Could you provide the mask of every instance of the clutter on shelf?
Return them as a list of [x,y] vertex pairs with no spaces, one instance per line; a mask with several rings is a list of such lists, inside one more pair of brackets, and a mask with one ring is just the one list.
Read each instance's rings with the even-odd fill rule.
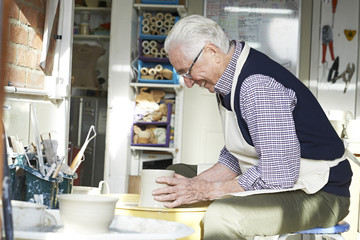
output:
[[132,145],[136,145],[169,146],[170,135],[171,131],[171,125],[170,127],[172,112],[172,104],[173,104],[171,100],[168,101],[163,97],[167,94],[163,91],[155,89],[141,88],[139,93],[136,97],[135,101],[136,103],[134,117],[134,123],[132,131]]
[[144,12],[143,16],[140,16],[140,38],[155,39],[165,39],[167,35],[177,21],[178,21],[179,17],[174,16],[172,13],[154,12]]

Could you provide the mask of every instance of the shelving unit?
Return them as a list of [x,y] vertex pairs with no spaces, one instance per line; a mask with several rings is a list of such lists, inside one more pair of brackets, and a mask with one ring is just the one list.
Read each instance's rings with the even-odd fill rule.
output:
[[[132,155],[131,158],[131,175],[139,175],[144,162],[165,160],[163,159],[168,157],[172,159],[172,163],[181,163],[181,144],[183,105],[183,80],[179,79],[179,84],[146,83],[134,82],[129,85],[135,90],[135,94],[139,93],[141,88],[145,88],[162,90],[166,92],[175,94],[175,103],[173,106],[175,114],[174,117],[174,144],[168,147],[138,146],[132,146],[130,147]],[[171,13],[182,17],[187,15],[187,11],[184,5],[149,4],[144,4],[136,3],[132,6],[137,9],[139,25],[141,25],[140,18],[144,12],[158,12]],[[164,61],[159,61],[160,63]]]
[[[79,19],[81,14],[85,12],[88,12],[90,16],[95,17],[95,22],[94,19],[90,19],[90,24],[89,28],[92,29],[93,27],[101,22],[105,22],[108,20],[110,23],[111,7],[75,7],[74,12],[75,17],[74,18],[75,24],[78,20],[79,25],[81,22]],[[76,40],[97,40],[101,39],[108,40],[110,39],[110,29],[108,35],[94,34],[86,34],[74,33],[73,38]]]

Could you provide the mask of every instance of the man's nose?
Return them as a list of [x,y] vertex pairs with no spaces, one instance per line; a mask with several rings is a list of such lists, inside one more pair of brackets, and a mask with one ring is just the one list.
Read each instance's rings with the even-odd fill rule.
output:
[[184,78],[185,85],[189,88],[190,88],[194,85],[194,81],[186,77],[182,77]]

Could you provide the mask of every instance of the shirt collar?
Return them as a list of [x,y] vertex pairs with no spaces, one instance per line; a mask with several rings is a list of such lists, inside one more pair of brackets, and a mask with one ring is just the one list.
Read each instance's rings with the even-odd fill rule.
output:
[[233,80],[235,73],[237,61],[243,48],[241,43],[238,41],[232,40],[231,43],[235,44],[235,49],[233,54],[224,72],[215,85],[215,92],[224,96],[228,94],[231,90]]

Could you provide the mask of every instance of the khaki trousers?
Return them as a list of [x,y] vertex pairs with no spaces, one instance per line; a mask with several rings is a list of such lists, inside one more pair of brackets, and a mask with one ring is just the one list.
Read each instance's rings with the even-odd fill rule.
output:
[[345,218],[349,211],[350,199],[346,197],[342,197],[321,191],[310,195],[300,190],[296,191],[253,195],[241,197],[232,197],[216,200],[209,206],[203,219],[204,240],[225,240],[227,239],[246,240],[246,237],[261,236],[270,236],[310,229],[316,227],[330,227]]

